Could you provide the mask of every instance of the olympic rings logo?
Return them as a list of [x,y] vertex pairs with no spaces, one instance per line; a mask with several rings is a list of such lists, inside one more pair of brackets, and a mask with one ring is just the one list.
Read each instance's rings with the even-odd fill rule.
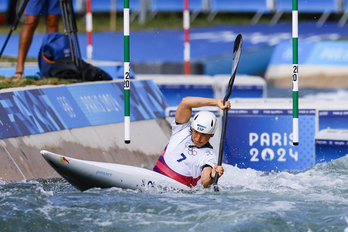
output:
[[197,151],[192,148],[194,147],[189,147],[189,145],[192,145],[188,142],[186,142],[185,147],[185,149],[189,155],[196,156],[197,155]]
[[57,100],[60,105],[64,110],[71,118],[75,118],[76,116],[76,114],[75,114],[73,109],[69,101],[63,96],[64,97],[57,97]]

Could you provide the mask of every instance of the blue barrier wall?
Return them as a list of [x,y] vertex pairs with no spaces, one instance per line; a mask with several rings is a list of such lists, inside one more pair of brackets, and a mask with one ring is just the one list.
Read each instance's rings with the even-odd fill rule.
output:
[[[347,66],[348,58],[348,41],[300,41],[298,46],[299,60],[299,64],[316,65],[322,65],[329,66],[327,65],[338,66]],[[277,45],[274,51],[270,61],[270,65],[288,64],[292,64],[292,44],[290,40],[281,42]]]
[[[340,0],[298,0],[298,8],[300,13],[325,12],[336,12],[339,10],[340,6]],[[292,10],[292,1],[286,0],[277,0],[275,9],[278,11],[291,12]]]
[[[169,0],[171,1],[165,0],[167,1],[159,0],[152,0],[149,8],[152,11],[157,11],[168,12],[172,11],[177,12],[182,12],[184,9],[184,1],[182,0]],[[190,0],[189,3],[189,10],[191,11],[195,11],[202,12],[205,10],[204,5],[204,0]]]
[[[310,40],[300,40],[298,48],[298,58],[300,78],[303,77],[301,83],[302,87],[327,88],[338,88],[347,87],[348,83],[346,77],[348,70],[347,62],[348,62],[348,41],[317,41],[314,35]],[[292,44],[290,39],[279,43],[275,48],[264,76],[267,81],[278,87],[283,87],[291,85],[291,82],[286,81],[292,65]],[[331,39],[335,39],[334,34]]]
[[346,140],[323,139],[322,139],[316,139],[315,142],[315,148],[316,154],[315,159],[315,163],[318,163],[329,162],[333,160],[337,159],[346,155],[348,155],[348,141]]
[[210,0],[210,7],[211,11],[230,12],[260,12],[269,13],[272,9],[273,11],[272,6],[275,4],[269,4],[268,5],[267,0],[246,0],[242,1],[238,0]]
[[263,171],[272,170],[301,170],[314,165],[314,156],[315,114],[315,109],[300,110],[299,113],[301,120],[299,120],[299,126],[301,129],[301,141],[297,147],[292,145],[292,109],[281,109],[234,109],[229,111],[229,120],[226,131],[226,138],[224,150],[225,155],[223,162],[233,165],[237,165],[240,168],[250,168]]
[[[318,131],[330,128],[331,129],[348,129],[348,110],[342,110],[318,110]],[[344,106],[341,107],[344,108]]]
[[316,149],[315,158],[316,163],[330,162],[335,159],[348,155],[348,129],[325,129],[320,131],[316,134],[315,145]]
[[[45,88],[0,93],[0,139],[55,131],[75,128],[123,122],[124,118],[123,82],[102,82],[104,83],[83,84]],[[131,106],[130,110],[131,114],[131,121],[152,119],[165,117],[165,109],[167,105],[166,101],[161,92],[153,81],[148,80],[144,81],[131,81]]]

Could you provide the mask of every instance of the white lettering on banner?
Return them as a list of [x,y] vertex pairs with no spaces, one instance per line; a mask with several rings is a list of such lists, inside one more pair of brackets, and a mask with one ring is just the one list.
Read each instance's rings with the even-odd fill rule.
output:
[[298,152],[293,153],[292,147],[291,149],[290,147],[289,152],[290,157],[294,158],[295,161],[298,161]]
[[332,114],[333,115],[337,116],[348,115],[348,111],[333,111]]
[[265,132],[260,135],[260,137],[257,133],[251,132],[249,134],[249,146],[253,146],[255,142],[259,141],[260,139],[260,146],[270,146],[270,144],[273,146],[277,146],[275,145],[281,146],[292,145],[292,143],[290,141],[288,144],[288,136],[291,141],[292,139],[292,133],[287,136],[287,133],[284,133],[282,137],[280,133],[272,133],[271,136],[267,133]]
[[108,94],[104,94],[100,95],[100,93],[98,96],[94,95],[90,96],[80,96],[80,99],[83,103],[89,112],[90,113],[99,113],[106,112],[119,111],[121,108],[116,99],[111,96],[113,95]]
[[57,100],[60,105],[67,114],[72,118],[76,117],[76,115],[73,109],[73,108],[68,100],[65,96],[61,97],[57,97]]
[[285,154],[286,154],[286,150],[283,148],[281,148],[277,150],[277,153],[279,157],[278,161],[283,162],[287,161],[286,160],[286,158],[284,158]]
[[346,48],[340,47],[325,47],[321,53],[320,52],[319,58],[323,60],[329,60],[338,61],[336,60],[348,61],[348,51]]
[[[285,146],[292,145],[291,141],[293,137],[292,133],[288,135],[287,133],[283,133],[283,136],[279,133],[267,133],[265,132],[260,135],[252,131],[249,135],[249,145],[251,148],[249,153],[251,157],[250,160],[252,162],[260,162],[259,155],[260,154],[263,161],[271,161],[275,159],[275,153],[278,156],[277,161],[280,162],[286,162],[287,150],[279,146]],[[288,155],[296,161],[298,161],[298,152],[293,152],[293,148],[289,148]],[[251,146],[258,145],[265,148],[258,149]]]
[[106,111],[102,104],[99,102],[96,95],[92,95],[94,96],[84,96],[79,98],[84,102],[84,103],[90,113],[97,113],[104,112]]
[[107,94],[106,95],[102,94],[104,95],[98,95],[98,96],[105,106],[108,112],[110,112],[114,110],[117,111],[119,111],[121,107],[116,100],[117,99],[114,99],[111,95]]
[[281,135],[278,133],[272,133],[272,146],[275,146],[277,144],[279,146],[283,145],[281,143]]
[[258,153],[258,149],[254,148],[253,147],[250,151],[250,155],[253,157],[249,160],[253,162],[258,162],[259,160],[259,158],[257,158]]
[[252,110],[253,115],[254,114],[258,114],[259,112],[259,110]]
[[258,141],[259,137],[257,133],[249,133],[249,146],[253,146],[254,142]]

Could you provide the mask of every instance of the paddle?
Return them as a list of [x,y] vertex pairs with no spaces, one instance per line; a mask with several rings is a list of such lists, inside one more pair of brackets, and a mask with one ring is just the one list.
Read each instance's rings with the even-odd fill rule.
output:
[[[233,53],[232,68],[231,77],[228,84],[228,89],[226,94],[223,100],[224,104],[229,98],[232,92],[232,89],[240,58],[241,54],[242,46],[243,39],[241,34],[238,34],[238,35],[235,40],[234,44]],[[223,112],[223,122],[221,136],[219,151],[218,162],[218,166],[222,166],[223,153],[224,149],[225,137],[227,124],[228,114],[228,109],[224,109]],[[213,183],[215,193],[216,192],[220,191],[219,190],[217,183],[219,178],[219,174],[216,174]]]

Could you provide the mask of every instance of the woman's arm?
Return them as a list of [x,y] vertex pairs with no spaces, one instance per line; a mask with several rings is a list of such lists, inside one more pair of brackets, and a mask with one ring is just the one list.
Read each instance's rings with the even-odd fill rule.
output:
[[223,174],[224,170],[222,166],[219,166],[215,165],[214,168],[212,168],[209,166],[205,167],[202,171],[201,178],[201,184],[206,188],[210,187],[213,183],[214,177],[215,179],[216,172],[218,172],[220,178]]
[[183,98],[177,109],[175,117],[175,121],[180,124],[183,124],[188,122],[192,115],[192,108],[197,108],[205,106],[214,106],[218,107],[223,110],[227,108],[230,109],[230,102],[228,101],[223,104],[223,99],[201,98],[203,97],[186,97],[184,98]]

